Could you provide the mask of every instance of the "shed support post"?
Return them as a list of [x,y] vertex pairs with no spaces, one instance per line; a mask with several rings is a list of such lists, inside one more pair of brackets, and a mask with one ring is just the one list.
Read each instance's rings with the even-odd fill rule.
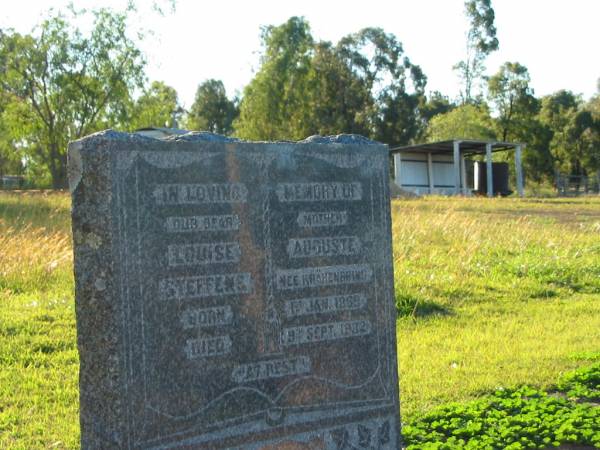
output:
[[486,147],[486,170],[487,192],[487,197],[494,197],[493,186],[492,160],[492,144],[487,142]]
[[400,187],[402,187],[401,182],[401,163],[402,165],[401,157],[401,153],[395,153],[394,156],[394,169],[395,183]]
[[461,154],[460,161],[461,166],[461,170],[462,190],[464,196],[468,195],[467,177],[466,174],[466,165],[465,156]]
[[522,145],[520,144],[515,147],[515,168],[517,191],[519,197],[524,197],[524,188],[522,168]]
[[454,178],[455,194],[458,195],[460,194],[460,141],[453,141],[453,156],[454,174]]
[[429,190],[429,194],[433,194],[434,193],[434,189],[433,168],[433,164],[432,155],[431,153],[427,153],[427,160],[428,174]]

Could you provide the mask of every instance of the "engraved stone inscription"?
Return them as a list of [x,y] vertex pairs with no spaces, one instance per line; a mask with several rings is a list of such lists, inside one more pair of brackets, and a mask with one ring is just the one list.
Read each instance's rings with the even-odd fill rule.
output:
[[225,355],[231,353],[232,343],[231,339],[227,334],[222,336],[210,337],[205,338],[189,339],[186,342],[184,350],[189,359],[193,359]]
[[348,215],[347,211],[329,211],[319,212],[301,211],[298,215],[297,222],[300,227],[308,228],[319,227],[329,227],[342,226],[348,224]]
[[235,367],[232,373],[232,379],[237,383],[244,383],[254,381],[278,378],[286,376],[307,374],[311,372],[311,362],[309,357],[305,356],[299,356],[299,357],[279,359],[267,361],[261,361],[253,363],[239,365]]
[[282,343],[286,346],[328,341],[371,334],[371,323],[367,320],[357,320],[355,321],[346,321],[325,323],[303,326],[284,328],[282,335]]
[[181,317],[181,321],[185,329],[209,327],[218,326],[222,326],[231,324],[233,317],[233,313],[230,305],[208,308],[202,308],[188,309],[184,311]]
[[401,448],[396,350],[397,346],[390,222],[388,148],[358,136],[312,137],[302,142],[245,142],[201,132],[158,139],[107,131],[71,144],[69,159],[73,199],[73,233],[96,237],[95,244],[74,240],[79,349],[81,357],[81,448],[128,450],[158,449],[249,450],[316,448],[323,450],[369,449],[394,450]]
[[356,182],[345,183],[341,182],[314,182],[312,183],[281,183],[277,185],[277,195],[280,202],[320,202],[362,200],[362,187],[360,183]]
[[211,264],[226,263],[236,263],[240,261],[241,251],[240,244],[236,242],[216,242],[214,243],[188,244],[169,245],[167,250],[169,266],[187,266]]
[[335,285],[363,283],[369,282],[372,278],[373,272],[370,266],[365,264],[358,264],[356,265],[347,265],[316,267],[309,267],[298,269],[278,270],[276,276],[277,288],[281,290],[286,290]]
[[193,216],[183,216],[167,217],[165,223],[166,230],[171,233],[188,232],[215,231],[234,231],[239,229],[241,222],[238,215],[233,214],[231,215],[215,215]]
[[361,252],[361,243],[357,236],[338,236],[336,237],[296,238],[290,239],[287,249],[288,255],[292,258],[323,257],[332,256],[345,256],[356,255]]
[[246,186],[240,183],[214,183],[210,184],[162,184],[155,187],[153,193],[156,203],[160,205],[178,205],[193,204],[216,203],[241,203],[246,202],[248,193]]
[[240,294],[247,294],[252,292],[253,285],[253,281],[250,273],[233,273],[231,274],[221,274],[201,276],[170,278],[160,280],[159,285],[159,290],[161,297],[167,300],[180,299],[180,300],[214,296],[222,296]]
[[291,318],[299,316],[314,314],[322,314],[343,311],[357,310],[365,307],[367,303],[366,295],[362,293],[357,294],[339,295],[288,300],[284,303],[284,310],[287,317]]

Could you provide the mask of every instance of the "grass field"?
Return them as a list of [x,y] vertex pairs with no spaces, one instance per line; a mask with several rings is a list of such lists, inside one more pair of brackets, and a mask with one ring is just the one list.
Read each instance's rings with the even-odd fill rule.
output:
[[[500,388],[528,384],[548,389],[563,372],[600,360],[600,198],[564,199],[459,199],[429,198],[414,200],[397,200],[392,203],[396,292],[398,311],[398,342],[403,420],[408,421],[447,401],[465,401]],[[77,360],[68,197],[63,194],[0,194],[0,449],[78,448],[78,419]]]

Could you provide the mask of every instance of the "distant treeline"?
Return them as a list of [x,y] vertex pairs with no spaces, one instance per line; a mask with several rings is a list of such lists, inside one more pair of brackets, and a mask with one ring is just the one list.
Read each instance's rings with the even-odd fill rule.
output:
[[301,139],[314,134],[357,133],[394,146],[417,142],[461,138],[525,142],[524,167],[529,180],[550,181],[556,171],[577,175],[593,174],[600,170],[600,93],[587,100],[565,89],[539,99],[533,93],[527,68],[516,62],[506,62],[492,76],[485,76],[484,60],[499,47],[490,0],[466,0],[465,12],[470,21],[465,59],[454,67],[461,81],[461,96],[456,99],[426,90],[427,76],[406,56],[397,37],[379,28],[365,28],[334,43],[314,40],[307,20],[295,16],[279,26],[263,26],[260,67],[239,98],[229,98],[221,81],[212,79],[199,83],[194,102],[188,111],[180,106],[176,90],[160,81],[149,81],[145,75],[145,57],[127,31],[128,13],[104,9],[83,13],[95,16],[91,31],[84,32],[73,24],[78,22],[60,12],[52,15],[28,35],[0,28],[0,174],[24,174],[30,182],[60,188],[66,185],[66,146],[69,141],[106,128],[131,131],[142,127],[161,126],[203,130],[254,140]]

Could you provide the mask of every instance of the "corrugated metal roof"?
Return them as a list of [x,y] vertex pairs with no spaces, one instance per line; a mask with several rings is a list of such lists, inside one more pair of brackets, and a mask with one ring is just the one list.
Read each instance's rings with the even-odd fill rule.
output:
[[486,146],[491,143],[492,151],[501,151],[513,149],[517,146],[524,144],[518,143],[478,140],[463,139],[458,139],[454,140],[440,141],[431,143],[427,143],[398,147],[390,149],[390,153],[418,152],[425,153],[453,153],[454,143],[459,141],[461,153],[474,154],[484,154],[486,151]]

